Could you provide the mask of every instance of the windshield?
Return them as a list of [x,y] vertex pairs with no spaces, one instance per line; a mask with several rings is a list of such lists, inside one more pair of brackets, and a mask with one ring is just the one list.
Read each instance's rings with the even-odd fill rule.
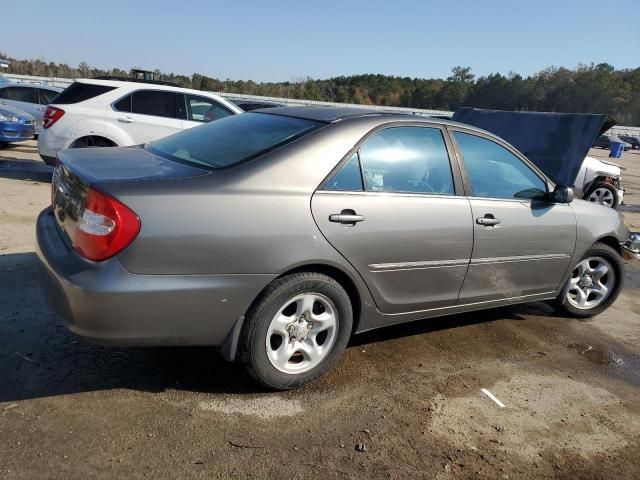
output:
[[198,127],[189,129],[168,137],[149,143],[144,147],[154,153],[181,161],[216,168],[224,168],[254,158],[303,136],[321,127],[322,123],[309,120],[276,115],[252,113],[244,113],[226,117]]

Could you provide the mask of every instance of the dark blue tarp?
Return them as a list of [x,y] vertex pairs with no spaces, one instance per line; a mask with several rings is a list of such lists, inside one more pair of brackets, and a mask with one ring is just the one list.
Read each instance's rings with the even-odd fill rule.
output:
[[479,109],[465,107],[457,109],[451,120],[475,126],[490,132],[502,138],[515,147],[543,171],[557,184],[572,186],[584,159],[597,137],[616,123],[609,115],[589,114],[575,114],[540,112],[519,112]]

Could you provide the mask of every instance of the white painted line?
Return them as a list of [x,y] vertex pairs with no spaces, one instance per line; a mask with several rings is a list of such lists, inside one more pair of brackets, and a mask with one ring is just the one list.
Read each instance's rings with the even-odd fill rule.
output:
[[488,390],[483,388],[481,391],[483,393],[493,401],[501,408],[503,408],[506,406],[498,399]]

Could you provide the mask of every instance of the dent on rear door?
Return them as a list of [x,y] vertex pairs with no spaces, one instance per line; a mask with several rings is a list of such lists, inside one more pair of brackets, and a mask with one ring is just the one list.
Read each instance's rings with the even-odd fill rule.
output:
[[[312,210],[315,220],[323,234],[334,247],[349,261],[365,280],[379,309],[385,313],[397,313],[426,310],[455,304],[468,267],[473,241],[473,234],[470,205],[465,197],[442,196],[347,193],[320,191],[313,195]],[[365,218],[351,226],[330,221],[330,216],[349,209]]]

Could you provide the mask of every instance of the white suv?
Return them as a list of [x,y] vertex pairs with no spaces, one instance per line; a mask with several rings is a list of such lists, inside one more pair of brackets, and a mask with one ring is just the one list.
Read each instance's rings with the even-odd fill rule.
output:
[[206,122],[242,112],[236,105],[216,95],[201,91],[182,88],[158,82],[154,83],[116,80],[78,79],[55,98],[55,102],[47,107],[44,117],[43,130],[38,139],[39,154],[45,162],[51,165],[55,164],[57,151],[66,148],[125,146],[145,143]]

